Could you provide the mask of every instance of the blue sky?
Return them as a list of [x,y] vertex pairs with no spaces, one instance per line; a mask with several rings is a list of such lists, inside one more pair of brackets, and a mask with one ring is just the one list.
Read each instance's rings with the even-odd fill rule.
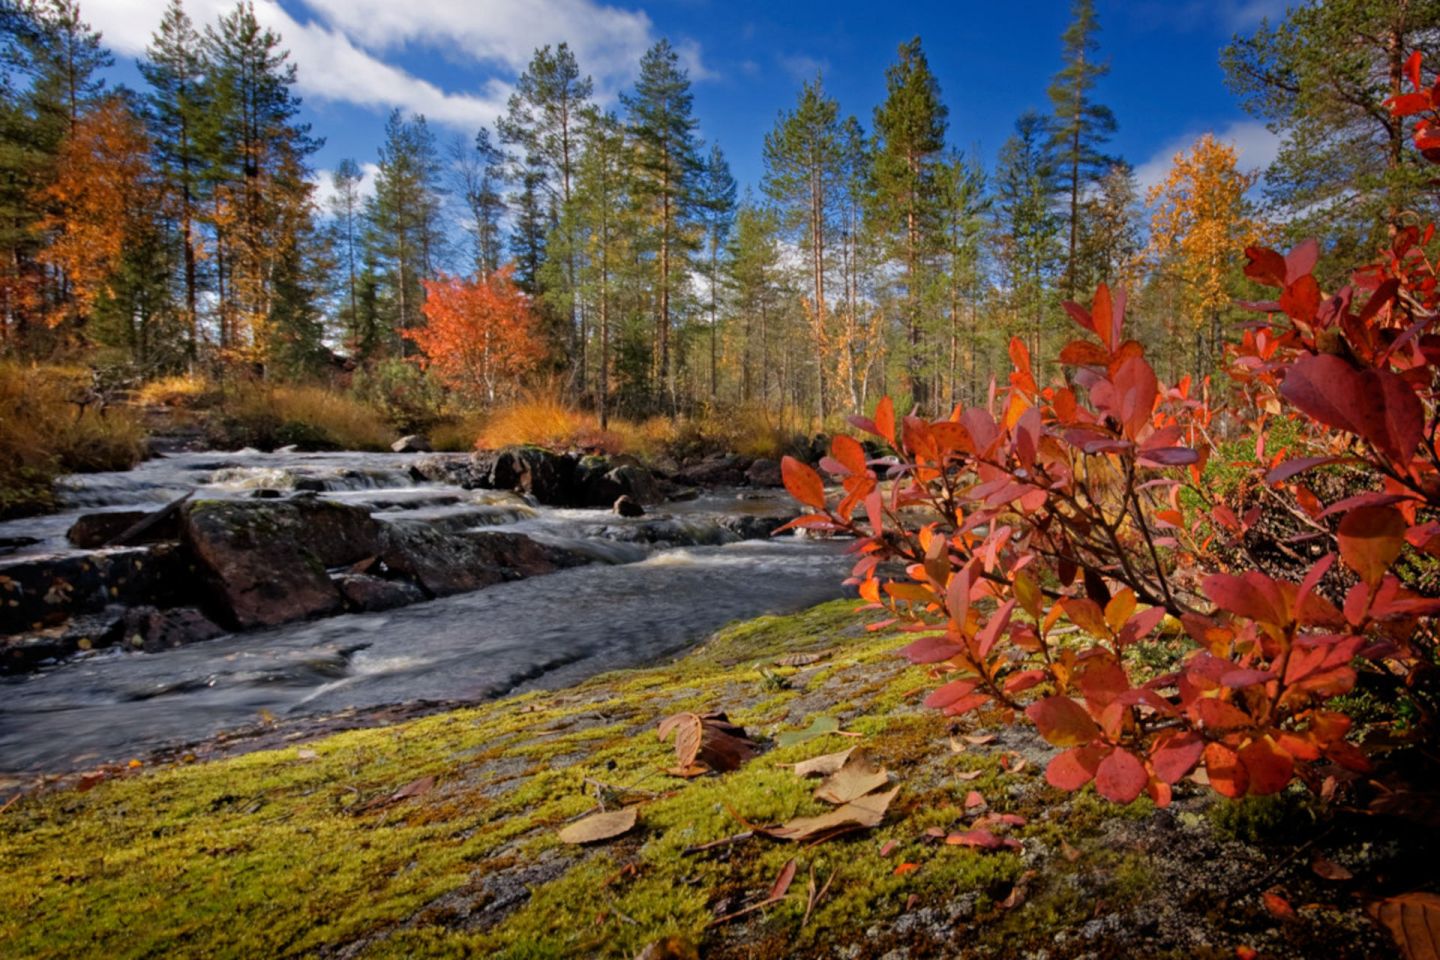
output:
[[[1012,0],[1008,3],[690,0],[644,3],[581,0],[256,0],[257,16],[281,33],[298,67],[305,114],[326,144],[314,163],[326,170],[345,157],[373,163],[387,112],[394,107],[425,113],[443,138],[470,137],[502,109],[510,85],[537,45],[568,40],[607,103],[630,84],[640,53],[662,35],[678,46],[694,80],[695,108],[704,138],[721,143],[741,184],[759,184],[762,139],[781,109],[793,104],[801,80],[821,71],[831,93],[868,128],[874,107],[884,96],[884,72],[901,41],[920,35],[950,111],[950,142],[990,163],[1021,111],[1047,108],[1046,85],[1059,66],[1060,36],[1069,19],[1069,0]],[[1285,12],[1285,0],[1097,0],[1102,48],[1112,67],[1098,94],[1119,118],[1119,132],[1109,149],[1137,166],[1143,183],[1159,178],[1173,152],[1207,129],[1236,143],[1244,166],[1264,165],[1273,156],[1274,140],[1261,126],[1245,117],[1224,85],[1217,52],[1232,35]],[[116,79],[138,85],[133,64],[163,12],[163,0],[82,0],[82,11],[117,53]],[[232,5],[228,0],[187,0],[187,10],[202,24]]]

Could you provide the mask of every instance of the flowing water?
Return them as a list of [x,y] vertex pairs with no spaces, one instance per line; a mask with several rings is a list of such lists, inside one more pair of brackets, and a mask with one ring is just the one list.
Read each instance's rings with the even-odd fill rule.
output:
[[[0,540],[35,540],[16,552],[65,551],[64,532],[79,513],[108,509],[151,508],[195,489],[203,496],[250,496],[255,489],[315,489],[322,496],[368,505],[382,520],[436,523],[455,530],[500,527],[584,552],[596,563],[380,613],[357,613],[234,635],[155,654],[110,649],[32,674],[0,679],[0,770],[12,773],[73,769],[197,741],[269,717],[292,718],[416,701],[470,702],[536,686],[557,687],[607,669],[648,664],[673,656],[731,620],[792,611],[839,595],[847,563],[839,546],[789,538],[735,542],[715,525],[723,515],[775,513],[786,506],[783,495],[716,494],[655,508],[650,516],[627,521],[603,511],[538,508],[513,495],[417,481],[410,471],[412,456],[367,454],[187,454],[151,461],[130,472],[69,478],[65,483],[66,513],[0,524]],[[672,546],[680,534],[701,546]]]

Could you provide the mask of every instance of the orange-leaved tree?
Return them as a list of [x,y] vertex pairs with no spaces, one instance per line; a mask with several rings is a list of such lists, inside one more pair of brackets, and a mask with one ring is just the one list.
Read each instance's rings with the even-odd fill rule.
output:
[[[1313,276],[1320,247],[1310,241],[1285,254],[1250,246],[1244,273],[1278,295],[1249,307],[1266,316],[1249,327],[1229,357],[1236,390],[1226,414],[1254,441],[1255,458],[1240,466],[1251,502],[1224,503],[1205,467],[1214,454],[1215,410],[1187,378],[1172,386],[1160,383],[1140,343],[1126,337],[1124,296],[1100,287],[1091,306],[1064,305],[1082,332],[1059,352],[1069,376],[1042,387],[1023,341],[1012,340],[1010,385],[986,403],[934,419],[897,415],[889,399],[853,423],[889,448],[879,457],[851,437],[837,436],[821,466],[841,487],[832,494],[812,468],[787,457],[781,467],[790,493],[812,510],[792,525],[852,535],[860,595],[916,636],[901,652],[941,682],[925,702],[953,717],[983,710],[991,720],[1024,716],[1059,752],[1045,770],[1049,784],[1071,791],[1093,782],[1101,796],[1124,803],[1146,794],[1163,806],[1177,781],[1193,775],[1227,797],[1277,793],[1297,778],[1319,793],[1385,812],[1432,809],[1440,784],[1434,749],[1440,727],[1440,592],[1431,573],[1440,545],[1440,311],[1431,227],[1402,229],[1376,263],[1356,271],[1350,284],[1327,296]],[[1407,67],[1416,93],[1394,99],[1394,112],[1426,113],[1416,143],[1440,163],[1440,85],[1423,88],[1414,58]],[[1361,686],[1396,709],[1396,718],[1367,740],[1343,698]],[[1161,633],[1186,650],[1162,666],[1141,652]],[[1290,420],[1285,449],[1268,434],[1276,416]],[[1264,540],[1260,528],[1279,524],[1286,534]]]
[[513,282],[511,269],[507,267],[478,279],[446,277],[426,282],[425,326],[404,331],[404,336],[416,343],[424,354],[420,361],[435,373],[446,385],[469,398],[492,402],[514,388],[523,376],[535,369],[545,355],[538,319],[526,294]]
[[[150,145],[143,126],[120,97],[108,97],[80,116],[60,146],[55,180],[42,191],[40,199],[51,211],[40,227],[54,237],[39,258],[64,272],[72,296],[69,317],[81,321],[91,313],[98,298],[105,294],[126,249],[145,230],[158,202],[158,190],[149,161]],[[48,318],[52,327],[67,318],[63,313]]]

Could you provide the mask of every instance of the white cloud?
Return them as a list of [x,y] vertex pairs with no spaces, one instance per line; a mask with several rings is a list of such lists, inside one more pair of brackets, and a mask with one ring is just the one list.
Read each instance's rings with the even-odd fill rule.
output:
[[[1247,120],[1233,123],[1221,130],[1214,131],[1216,139],[1234,146],[1237,152],[1237,166],[1243,171],[1249,172],[1263,169],[1274,161],[1280,145],[1280,138],[1261,123]],[[1135,168],[1135,176],[1143,194],[1166,178],[1177,154],[1190,148],[1204,131],[1197,132],[1172,139]]]
[[782,55],[779,59],[780,65],[793,80],[800,83],[812,81],[820,74],[828,72],[829,68],[829,60],[816,58],[805,54]]
[[[322,214],[329,216],[331,202],[337,196],[333,181],[333,171],[329,169],[320,169],[314,171],[310,179],[316,188],[313,198]],[[375,182],[379,169],[378,164],[371,162],[360,163],[361,178],[357,189],[362,200],[372,197],[375,192]]]
[[[298,85],[301,95],[377,109],[401,108],[468,132],[490,123],[504,110],[510,87],[508,79],[522,71],[537,46],[569,41],[583,71],[594,75],[601,98],[608,99],[633,76],[641,54],[653,43],[653,26],[646,13],[621,9],[592,0],[306,0],[303,22],[275,0],[254,0],[257,19],[280,34],[298,69]],[[84,14],[117,52],[141,56],[164,10],[156,0],[86,0]],[[450,92],[387,61],[386,55],[419,50],[474,62],[497,73],[478,91]],[[233,8],[233,0],[186,0],[188,14],[202,27]],[[709,79],[698,44],[687,40],[674,44],[693,80]]]

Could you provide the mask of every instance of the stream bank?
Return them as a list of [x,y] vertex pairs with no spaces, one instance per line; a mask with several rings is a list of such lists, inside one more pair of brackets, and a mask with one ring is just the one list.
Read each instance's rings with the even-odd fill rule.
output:
[[[436,716],[209,763],[131,770],[18,799],[0,818],[0,953],[38,958],[83,956],[570,957],[632,958],[664,940],[650,957],[765,958],[1091,958],[1124,956],[1230,959],[1242,947],[1278,959],[1392,957],[1394,946],[1364,915],[1354,883],[1317,876],[1310,857],[1320,857],[1360,875],[1425,870],[1429,844],[1370,823],[1365,837],[1332,828],[1317,840],[1282,828],[1294,820],[1293,797],[1234,806],[1195,784],[1179,783],[1172,807],[1158,811],[1146,799],[1118,809],[1097,800],[1091,787],[1069,796],[1044,785],[1043,768],[1053,751],[1027,727],[986,726],[987,716],[957,726],[917,702],[930,681],[894,653],[899,636],[865,631],[846,600],[732,626],[674,663],[603,675],[560,691],[535,691]],[[859,745],[886,767],[900,792],[879,827],[811,845],[738,837],[748,828],[825,810],[788,764]],[[675,751],[654,736],[658,719],[673,712],[724,709],[763,751],[737,771],[685,780],[666,775]],[[596,808],[597,790],[606,803],[636,806],[638,827],[610,841],[578,848],[559,842],[557,829]],[[993,813],[1020,819],[1002,831],[1019,849],[984,850],[935,840]],[[792,858],[797,875],[784,898],[730,920],[722,918],[758,904]],[[1266,892],[1294,907],[1285,919],[1266,909]]]

